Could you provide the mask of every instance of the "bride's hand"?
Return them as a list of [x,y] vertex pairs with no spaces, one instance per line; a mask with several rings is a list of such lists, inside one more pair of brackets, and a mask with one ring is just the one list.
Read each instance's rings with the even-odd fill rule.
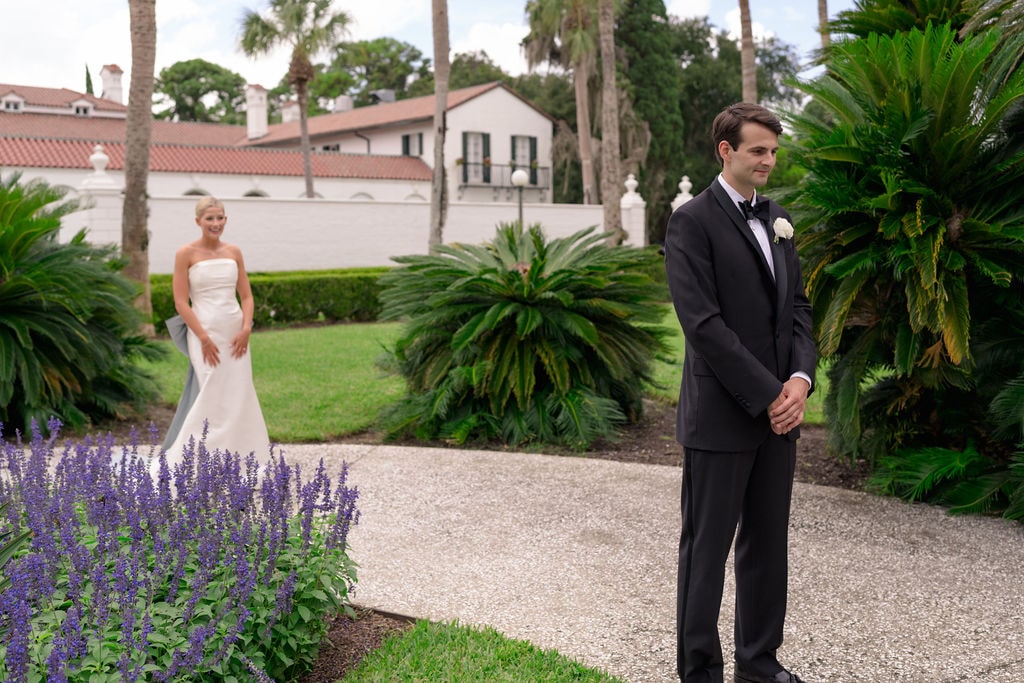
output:
[[233,357],[238,358],[242,357],[246,353],[249,341],[249,335],[247,331],[243,330],[237,334],[232,341],[232,353]]
[[219,363],[219,350],[215,342],[211,339],[208,338],[202,342],[202,351],[203,357],[207,364],[215,368]]

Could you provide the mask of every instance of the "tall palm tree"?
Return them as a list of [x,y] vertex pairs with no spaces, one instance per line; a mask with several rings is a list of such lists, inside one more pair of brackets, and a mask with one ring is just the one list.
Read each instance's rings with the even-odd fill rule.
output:
[[596,0],[528,0],[526,7],[530,31],[522,43],[530,69],[542,63],[557,65],[572,70],[576,104],[577,130],[583,189],[583,203],[592,205],[598,201],[593,160],[588,84],[596,63],[597,35]]
[[757,103],[757,74],[755,56],[755,50],[752,32],[752,26],[749,0],[739,0],[741,27],[741,60],[742,94],[743,102]]
[[614,38],[615,18],[615,0],[598,0],[598,15],[600,52],[602,65],[602,141],[601,192],[603,208],[604,230],[615,234],[608,239],[614,243],[621,243],[624,237],[622,224],[621,207],[618,197],[620,190],[620,149],[618,95],[616,84],[616,55]]
[[446,211],[446,174],[444,164],[444,148],[446,133],[446,113],[450,74],[449,47],[449,30],[446,0],[432,0],[432,18],[434,61],[434,88],[435,98],[434,121],[434,156],[433,179],[431,197],[431,224],[428,244],[431,252],[443,242],[443,233]]
[[156,42],[156,23],[155,0],[129,0],[132,63],[126,119],[125,162],[125,190],[122,214],[122,251],[127,263],[124,271],[126,275],[140,284],[142,291],[135,304],[143,315],[142,333],[148,337],[154,334],[150,296],[148,244],[148,190],[149,152],[152,123],[152,104]]
[[827,0],[818,0],[819,31],[821,40],[821,44],[822,50],[827,50],[830,44],[830,33],[828,25],[829,20],[828,15]]
[[295,92],[299,107],[300,121],[300,141],[303,160],[306,196],[310,198],[314,197],[307,105],[308,101],[308,83],[316,75],[311,61],[320,51],[334,46],[347,32],[351,19],[347,12],[331,12],[331,0],[270,0],[270,15],[266,17],[252,10],[246,10],[242,18],[240,45],[246,55],[253,57],[267,54],[279,46],[289,46],[292,50],[287,79]]

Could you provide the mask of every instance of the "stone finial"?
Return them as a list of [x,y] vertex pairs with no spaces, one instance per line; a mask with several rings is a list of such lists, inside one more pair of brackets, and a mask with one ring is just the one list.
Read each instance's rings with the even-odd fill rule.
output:
[[92,173],[81,183],[80,187],[85,190],[110,189],[115,189],[117,186],[113,179],[106,173],[106,168],[109,162],[109,158],[101,144],[96,144],[93,149],[93,153],[90,155],[89,160],[94,169]]
[[628,208],[632,206],[645,206],[645,202],[640,194],[635,191],[639,184],[634,174],[630,173],[624,183],[627,191],[622,197],[619,205],[623,208]]
[[683,175],[681,180],[678,184],[679,192],[671,203],[672,210],[674,210],[694,197],[690,192],[693,186],[692,183],[687,175]]
[[104,174],[109,161],[109,157],[100,143],[94,146],[92,155],[90,155],[89,160],[97,174]]

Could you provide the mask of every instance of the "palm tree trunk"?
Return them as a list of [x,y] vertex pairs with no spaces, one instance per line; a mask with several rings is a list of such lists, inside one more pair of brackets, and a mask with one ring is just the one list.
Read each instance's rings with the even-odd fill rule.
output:
[[753,103],[757,102],[756,66],[749,0],[739,0],[741,23],[741,62],[742,84],[742,98],[744,102]]
[[308,126],[307,104],[308,98],[308,81],[298,81],[296,85],[296,93],[298,102],[300,118],[300,142],[302,154],[305,185],[305,194],[307,198],[315,198],[311,162],[311,147]]
[[127,262],[123,273],[141,285],[143,291],[134,303],[143,316],[141,333],[147,336],[155,335],[150,296],[148,246],[148,178],[152,117],[151,109],[156,41],[156,23],[155,0],[129,0],[132,61],[129,95],[126,117],[125,162],[125,192],[122,217],[122,252]]
[[450,72],[449,51],[449,32],[447,12],[447,0],[432,0],[435,95],[434,124],[434,159],[431,201],[430,231],[428,245],[430,251],[443,242],[443,231],[446,215],[446,175],[444,163],[444,149],[446,133],[446,114]]
[[589,77],[588,70],[583,63],[575,65],[573,75],[577,115],[577,123],[582,180],[583,204],[597,204],[597,194],[593,161],[592,156],[592,141],[590,131],[590,120],[588,86],[587,82]]
[[821,45],[823,50],[827,49],[830,44],[830,35],[828,27],[828,17],[827,0],[818,0],[819,31],[821,39]]
[[614,0],[598,0],[599,39],[602,68],[602,132],[601,193],[603,208],[604,230],[615,234],[608,239],[611,244],[620,244],[625,237],[622,225],[621,206],[619,201],[620,175],[620,156],[618,94],[616,84],[616,62],[614,38]]

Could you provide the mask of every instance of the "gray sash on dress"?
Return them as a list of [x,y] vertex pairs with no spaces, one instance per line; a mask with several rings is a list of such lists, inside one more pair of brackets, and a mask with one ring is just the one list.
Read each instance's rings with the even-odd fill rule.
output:
[[[185,384],[175,413],[161,449],[165,450],[171,446],[176,438],[185,418],[195,401],[199,391],[198,382],[196,378],[193,366],[189,363]],[[172,340],[176,347],[188,357],[187,335],[188,329],[181,316],[177,315],[165,321]]]

